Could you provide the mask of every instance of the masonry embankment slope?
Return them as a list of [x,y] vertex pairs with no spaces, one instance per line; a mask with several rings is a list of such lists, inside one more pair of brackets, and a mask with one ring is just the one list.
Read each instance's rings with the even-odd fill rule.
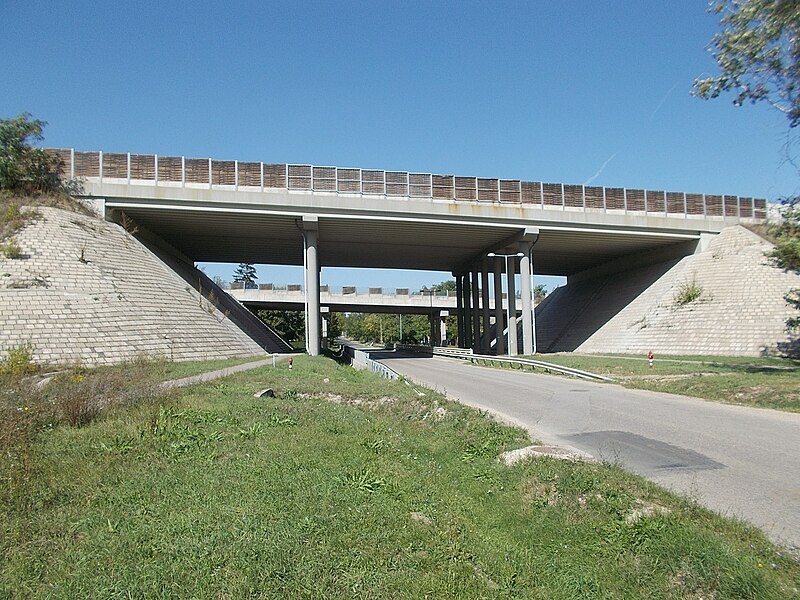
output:
[[[773,266],[766,255],[774,246],[740,225],[725,229],[713,238],[703,251],[681,258],[593,276],[588,273],[551,294],[536,310],[538,340],[540,351],[575,351],[591,353],[630,353],[693,354],[755,356],[768,353],[797,354],[799,343],[788,335],[784,324],[793,311],[784,300],[785,293],[800,286],[800,276]],[[681,303],[681,292],[691,286],[700,294],[693,301]]]
[[195,360],[260,355],[265,349],[233,323],[226,313],[172,270],[149,249],[118,225],[96,218],[54,208],[36,208],[38,216],[13,237],[21,249],[21,256],[12,259],[0,256],[0,358],[11,349],[28,343],[33,347],[35,361],[42,363],[80,363],[86,365],[115,363],[141,356],[158,356],[176,360]]

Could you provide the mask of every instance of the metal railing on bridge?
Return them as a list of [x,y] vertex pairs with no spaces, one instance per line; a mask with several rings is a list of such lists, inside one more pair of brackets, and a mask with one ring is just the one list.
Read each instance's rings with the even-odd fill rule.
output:
[[290,191],[319,192],[381,197],[413,198],[484,203],[515,204],[544,209],[616,212],[704,218],[715,217],[764,221],[767,216],[766,199],[735,196],[524,181],[512,179],[486,178],[300,164],[272,164],[240,161],[95,151],[85,152],[72,149],[46,149],[48,153],[61,159],[63,175],[72,178],[95,178],[120,181],[145,181],[163,185],[200,186],[258,190],[283,189]]

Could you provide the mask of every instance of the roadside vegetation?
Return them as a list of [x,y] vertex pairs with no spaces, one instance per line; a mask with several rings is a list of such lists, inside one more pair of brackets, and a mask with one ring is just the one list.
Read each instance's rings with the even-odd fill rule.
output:
[[687,395],[727,403],[800,412],[800,360],[768,357],[672,356],[656,356],[653,369],[649,369],[647,360],[645,356],[617,355],[602,356],[570,353],[538,354],[536,358],[550,363],[572,367],[612,377],[626,387]]
[[[0,510],[0,597],[217,597],[400,598],[451,597],[591,599],[600,598],[800,598],[800,563],[746,524],[722,518],[614,466],[538,458],[508,468],[497,461],[500,452],[529,444],[526,434],[430,391],[380,379],[326,359],[297,356],[293,368],[262,368],[167,394],[154,391],[150,376],[136,376],[145,361],[117,370],[69,371],[35,393],[26,391],[30,376],[3,375]],[[57,415],[60,404],[76,396],[73,387],[95,379],[79,396],[102,407],[93,419],[73,423]],[[114,379],[115,372],[124,380],[111,403],[99,381]],[[253,397],[263,388],[272,388],[276,397]]]
[[21,249],[13,237],[29,223],[42,217],[35,209],[40,206],[49,206],[86,214],[91,212],[84,204],[72,197],[80,188],[80,182],[63,180],[62,165],[59,160],[33,145],[43,139],[44,120],[32,119],[30,114],[24,113],[14,118],[0,120],[0,255],[11,260],[23,257]]

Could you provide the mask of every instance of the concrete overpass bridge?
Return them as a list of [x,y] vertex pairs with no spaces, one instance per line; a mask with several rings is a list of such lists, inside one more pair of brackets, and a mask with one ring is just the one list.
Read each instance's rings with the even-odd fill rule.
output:
[[[424,315],[454,312],[458,306],[456,293],[431,293],[410,290],[406,288],[395,289],[371,288],[366,290],[353,287],[332,288],[326,285],[320,285],[320,305],[334,312],[360,312],[394,314],[415,314]],[[302,285],[281,285],[263,284],[257,289],[245,289],[235,284],[225,290],[240,302],[249,307],[271,309],[300,311],[305,309],[306,295]],[[494,299],[490,297],[490,307],[494,306]]]
[[[530,277],[535,252],[537,274],[572,276],[628,258],[648,256],[668,257],[689,255],[729,224],[762,222],[766,217],[766,200],[737,196],[604,187],[381,170],[150,155],[51,149],[62,161],[65,176],[83,179],[86,194],[110,220],[133,220],[192,261],[261,263],[305,266],[309,319],[309,354],[320,352],[320,270],[321,266],[418,269],[452,272],[456,277],[460,345],[480,349],[482,331],[489,331],[492,314],[497,323],[505,322],[501,305],[490,308],[490,288],[501,291],[503,278],[515,313],[516,272],[521,276],[522,352],[531,353],[533,346]],[[509,328],[508,351],[517,353],[516,327]]]

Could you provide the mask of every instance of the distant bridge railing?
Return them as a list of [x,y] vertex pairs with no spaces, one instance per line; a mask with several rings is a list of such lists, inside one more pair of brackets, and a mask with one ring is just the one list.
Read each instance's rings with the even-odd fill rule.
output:
[[[457,294],[451,290],[434,291],[420,290],[413,290],[409,288],[358,287],[354,286],[340,286],[320,285],[320,292],[335,295],[353,295],[357,296],[370,295],[381,295],[427,297],[432,296],[436,298],[455,298]],[[260,283],[247,288],[249,290],[270,291],[278,293],[303,293],[303,284],[288,284]],[[232,290],[244,290],[246,285],[242,282],[232,282],[222,287]]]
[[120,181],[148,181],[159,185],[200,186],[265,190],[270,189],[385,197],[429,198],[435,200],[517,204],[544,209],[645,213],[656,215],[706,218],[717,217],[763,221],[767,216],[767,200],[758,198],[651,190],[473,177],[298,164],[277,164],[142,154],[77,151],[73,149],[46,149],[48,153],[61,159],[63,175],[72,178],[96,178]]

